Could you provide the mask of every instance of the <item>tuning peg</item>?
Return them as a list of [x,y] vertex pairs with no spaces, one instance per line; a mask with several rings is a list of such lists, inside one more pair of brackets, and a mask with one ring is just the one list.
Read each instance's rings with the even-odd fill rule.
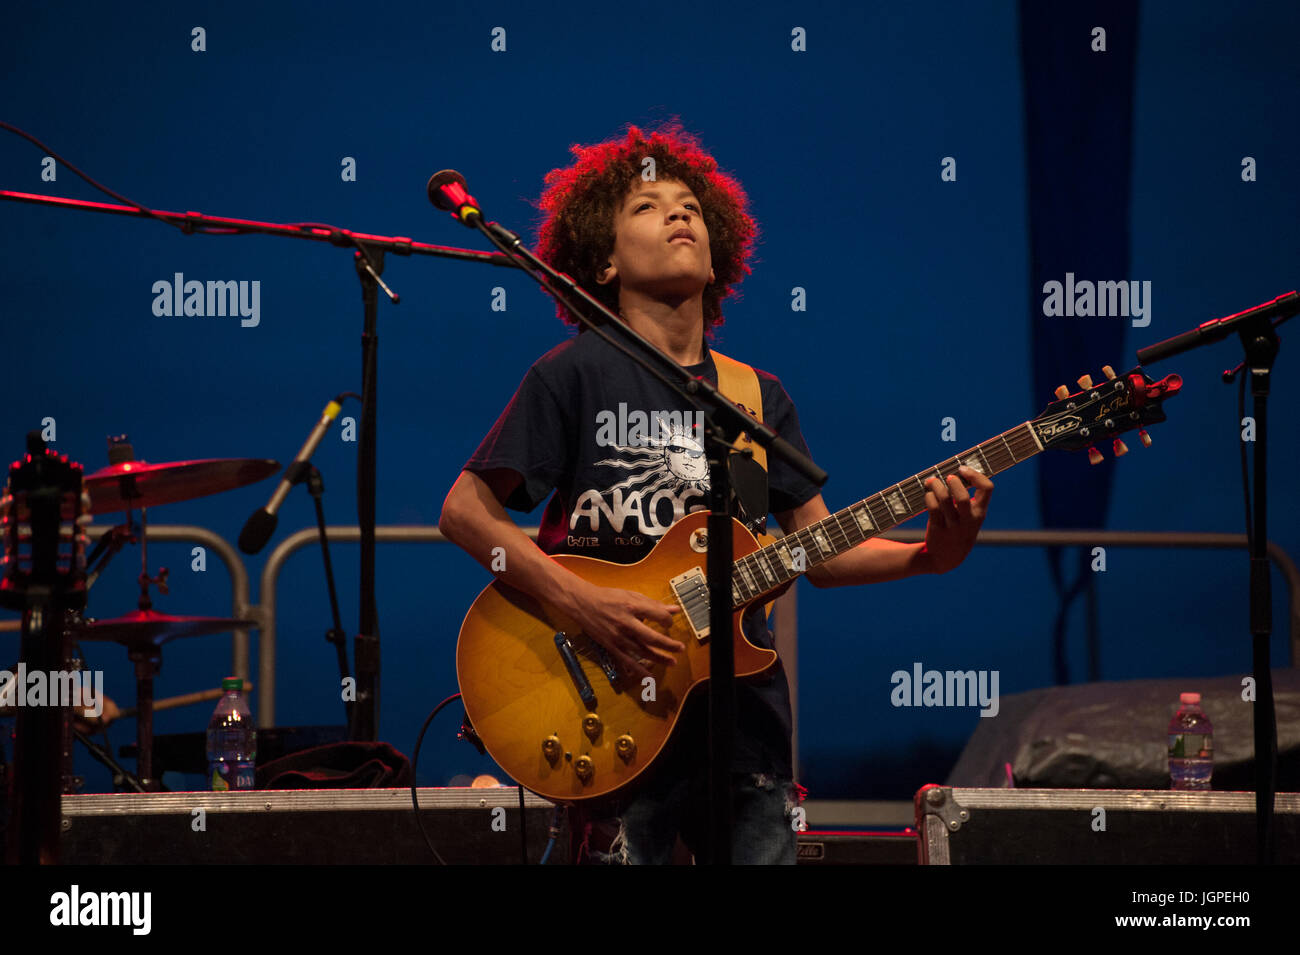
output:
[[1138,433],[1145,447],[1150,447],[1152,440],[1148,433],[1145,429],[1140,429]]
[[1091,389],[1093,385],[1091,377],[1088,375],[1084,375],[1078,379],[1077,383],[1081,389],[1086,390]]
[[1113,366],[1105,365],[1102,368],[1103,373],[1108,380],[1114,379],[1117,377],[1112,367]]
[[1102,453],[1094,446],[1090,446],[1088,450],[1090,464],[1095,465],[1100,463],[1103,459]]
[[1067,386],[1063,385],[1056,388],[1054,394],[1057,399],[1063,399],[1069,396],[1070,392]]
[[1127,453],[1129,449],[1121,439],[1117,437],[1113,442],[1113,450],[1116,457],[1121,456]]

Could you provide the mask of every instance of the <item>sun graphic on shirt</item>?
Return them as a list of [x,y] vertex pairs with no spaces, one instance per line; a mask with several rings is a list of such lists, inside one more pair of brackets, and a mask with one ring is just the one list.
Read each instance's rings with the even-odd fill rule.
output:
[[608,488],[607,492],[616,489],[638,490],[650,493],[667,488],[692,488],[698,490],[707,490],[709,486],[708,464],[702,444],[690,431],[665,421],[659,437],[646,437],[645,442],[634,446],[612,445],[623,458],[609,458],[596,462],[597,465],[620,468],[634,472],[624,480]]

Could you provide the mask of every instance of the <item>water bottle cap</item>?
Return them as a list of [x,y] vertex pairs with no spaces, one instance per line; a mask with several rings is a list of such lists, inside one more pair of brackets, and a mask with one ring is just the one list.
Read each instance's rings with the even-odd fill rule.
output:
[[243,680],[238,677],[227,677],[222,679],[222,691],[228,691],[232,690],[241,691],[243,687]]
[[1180,694],[1180,702],[1184,704],[1199,704],[1201,701],[1201,694],[1194,692],[1186,692]]

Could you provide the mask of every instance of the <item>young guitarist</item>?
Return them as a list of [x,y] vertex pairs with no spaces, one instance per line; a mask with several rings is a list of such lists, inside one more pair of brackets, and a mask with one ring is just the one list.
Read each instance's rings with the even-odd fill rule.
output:
[[[671,665],[683,645],[646,624],[670,625],[679,609],[630,591],[592,585],[547,556],[567,552],[624,564],[641,560],[676,519],[706,507],[708,472],[692,409],[677,395],[595,334],[577,334],[537,360],[445,498],[440,530],[488,569],[504,547],[506,569],[496,575],[512,587],[560,607],[638,683],[653,664]],[[690,371],[717,383],[717,365],[705,336],[722,322],[721,303],[744,277],[756,230],[742,189],[691,136],[674,124],[648,134],[631,125],[622,139],[572,149],[577,161],[547,174],[538,252]],[[642,864],[670,862],[678,835],[692,851],[702,844],[707,787],[706,696],[699,693],[684,709],[672,741],[633,792],[600,806],[585,805],[571,814],[575,856],[590,861]],[[802,792],[792,779],[790,698],[785,672],[779,663],[762,683],[737,682],[737,725],[733,760],[734,799],[733,860],[738,863],[795,864],[797,836],[790,822]],[[969,554],[987,510],[994,484],[982,473],[963,467],[961,477],[926,481],[929,515],[925,544],[908,545],[874,538],[806,573],[817,588],[874,583],[951,570]],[[770,510],[787,534],[830,515],[816,487],[774,458],[768,461],[767,484],[738,481],[740,510],[752,531],[761,531]],[[777,377],[758,371],[762,421],[807,454],[795,407]],[[504,510],[529,512],[551,495],[535,545]],[[756,605],[744,617],[746,636],[759,647],[775,645],[762,608]],[[560,318],[576,323],[561,305]]]

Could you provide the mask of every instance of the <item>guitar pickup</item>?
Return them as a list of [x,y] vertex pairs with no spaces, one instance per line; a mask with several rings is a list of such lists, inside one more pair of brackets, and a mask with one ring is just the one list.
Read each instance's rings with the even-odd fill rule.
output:
[[709,637],[710,629],[710,616],[707,583],[703,571],[698,566],[670,580],[670,585],[675,596],[685,612],[688,621],[698,641],[702,642]]
[[580,665],[575,649],[564,632],[556,632],[554,639],[555,644],[583,703],[590,710],[594,710],[596,706],[596,696]]

